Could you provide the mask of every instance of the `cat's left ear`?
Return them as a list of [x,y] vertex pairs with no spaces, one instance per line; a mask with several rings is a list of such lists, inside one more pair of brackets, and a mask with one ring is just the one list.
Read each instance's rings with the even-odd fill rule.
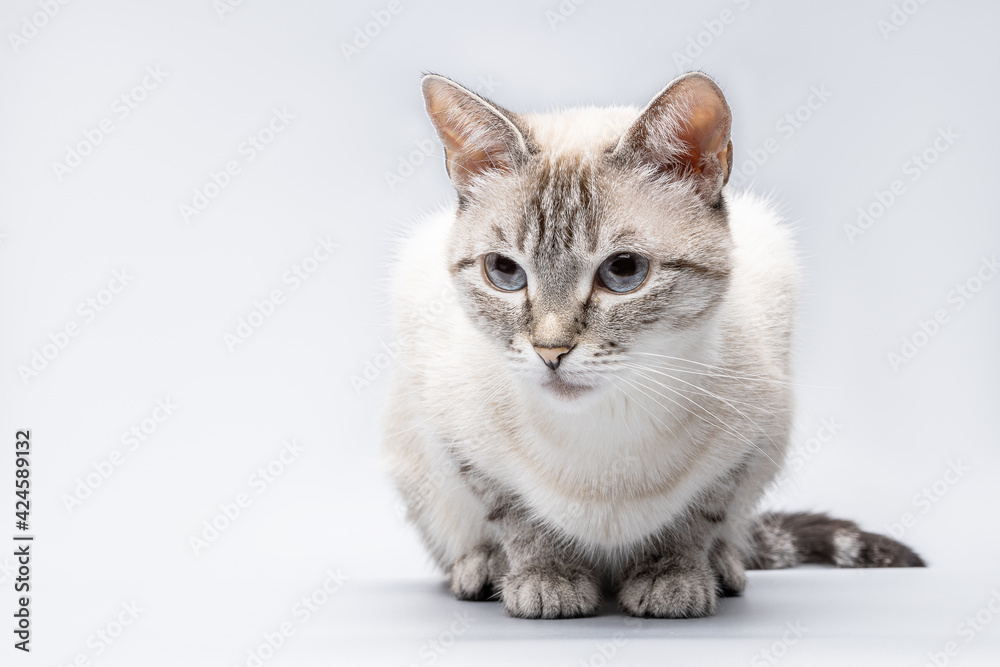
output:
[[615,155],[636,159],[642,164],[653,167],[657,173],[670,175],[673,179],[690,181],[709,205],[714,205],[718,202],[722,188],[728,181],[733,161],[733,149],[730,137],[732,121],[731,111],[719,86],[708,76],[699,72],[691,72],[677,78],[656,96],[622,137],[615,149]]
[[477,178],[501,171],[513,169],[525,159],[528,153],[524,135],[515,122],[516,116],[452,81],[439,75],[429,74],[423,77],[422,84],[426,109],[445,148],[448,173],[458,190],[463,191]]

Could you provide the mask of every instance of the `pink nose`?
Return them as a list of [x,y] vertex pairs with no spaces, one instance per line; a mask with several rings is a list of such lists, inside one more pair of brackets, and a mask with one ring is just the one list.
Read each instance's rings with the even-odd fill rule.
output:
[[561,358],[571,350],[567,347],[546,347],[534,346],[534,349],[548,367],[553,370],[557,369],[560,364]]

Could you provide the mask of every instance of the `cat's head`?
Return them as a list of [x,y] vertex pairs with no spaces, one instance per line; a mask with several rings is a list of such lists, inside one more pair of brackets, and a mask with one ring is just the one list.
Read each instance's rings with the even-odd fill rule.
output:
[[427,111],[444,145],[448,172],[460,196],[457,218],[451,232],[448,267],[464,308],[480,332],[505,353],[505,363],[530,383],[566,405],[611,387],[651,354],[681,355],[704,334],[727,291],[731,267],[731,244],[723,189],[732,164],[731,112],[719,87],[703,73],[689,73],[674,80],[644,109],[580,109],[544,115],[515,114],[438,75],[426,75],[422,82]]

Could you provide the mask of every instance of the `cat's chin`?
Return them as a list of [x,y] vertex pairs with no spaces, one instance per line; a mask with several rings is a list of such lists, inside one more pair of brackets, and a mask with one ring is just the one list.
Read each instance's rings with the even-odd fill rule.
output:
[[596,388],[592,385],[586,385],[571,383],[557,376],[545,380],[542,385],[548,394],[554,397],[561,403],[569,405],[576,405],[582,402],[594,393]]

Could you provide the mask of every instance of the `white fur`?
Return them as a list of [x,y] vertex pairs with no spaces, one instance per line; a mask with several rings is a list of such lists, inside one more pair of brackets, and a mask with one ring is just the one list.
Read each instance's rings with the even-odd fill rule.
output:
[[832,541],[834,549],[833,558],[834,563],[841,567],[853,567],[857,561],[861,550],[862,543],[857,532],[851,530],[839,529],[833,533]]

